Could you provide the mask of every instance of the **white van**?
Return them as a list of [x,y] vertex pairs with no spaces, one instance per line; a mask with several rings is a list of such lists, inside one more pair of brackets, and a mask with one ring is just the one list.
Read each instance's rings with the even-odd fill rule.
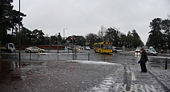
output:
[[9,53],[15,52],[16,48],[15,49],[14,43],[7,43],[6,46],[0,47],[0,50],[6,52],[11,52]]

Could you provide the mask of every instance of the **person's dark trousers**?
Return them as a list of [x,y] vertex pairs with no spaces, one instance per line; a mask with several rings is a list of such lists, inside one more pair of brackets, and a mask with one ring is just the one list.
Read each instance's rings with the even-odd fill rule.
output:
[[144,63],[140,63],[141,68],[141,72],[147,72],[146,64]]

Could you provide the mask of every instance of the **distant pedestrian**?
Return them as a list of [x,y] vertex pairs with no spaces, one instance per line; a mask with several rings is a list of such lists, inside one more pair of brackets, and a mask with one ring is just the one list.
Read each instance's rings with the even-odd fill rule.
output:
[[148,60],[147,54],[144,49],[144,48],[141,49],[142,53],[141,51],[141,57],[138,63],[140,64],[141,68],[141,72],[147,72],[146,63]]

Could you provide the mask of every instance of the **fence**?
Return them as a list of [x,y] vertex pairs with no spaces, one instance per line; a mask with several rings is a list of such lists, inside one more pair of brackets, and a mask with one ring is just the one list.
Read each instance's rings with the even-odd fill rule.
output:
[[[101,61],[108,61],[112,59],[112,55],[103,55],[97,54],[93,52],[87,51],[75,53],[72,53],[72,51],[64,51],[66,52],[60,51],[51,51],[47,53],[28,53],[22,52],[21,55],[21,61],[29,62],[30,61],[58,61],[73,60],[86,60]],[[3,60],[11,61],[12,60],[18,60],[19,54],[17,53],[1,53],[1,55],[3,58]]]
[[[60,51],[54,50],[56,51],[49,51],[46,53],[28,53],[22,52],[21,55],[21,62],[26,62],[43,61],[58,61],[75,60],[85,60],[89,61],[87,60],[96,61],[101,61],[114,62],[115,59],[114,56],[110,55],[105,55],[97,54],[92,51],[86,51],[74,53],[71,53],[74,51],[69,50],[63,51],[65,50],[58,50]],[[160,67],[164,69],[168,69],[169,66],[170,68],[170,57],[154,56],[149,56],[150,59],[149,59],[152,65],[158,67]],[[10,61],[17,61],[19,56],[19,54],[17,53],[0,53],[3,60]],[[125,53],[123,54],[119,53],[119,55],[130,55]]]
[[170,65],[169,61],[170,63],[170,57],[156,56],[150,56],[150,61],[153,66],[154,66],[154,63],[159,67],[166,69],[164,70],[168,69],[168,65],[169,67]]

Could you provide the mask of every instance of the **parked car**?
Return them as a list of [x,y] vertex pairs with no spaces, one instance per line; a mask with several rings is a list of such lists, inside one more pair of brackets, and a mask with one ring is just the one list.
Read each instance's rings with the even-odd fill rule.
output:
[[112,47],[112,52],[113,52],[117,53],[117,51],[116,47]]
[[79,47],[79,50],[84,50],[84,48],[83,47]]
[[90,47],[89,46],[85,46],[85,50],[90,50]]
[[149,55],[158,55],[158,54],[154,48],[148,48],[150,49],[145,49],[146,53]]
[[45,52],[45,50],[35,46],[31,47],[29,47],[25,49],[25,52],[29,52],[28,53],[32,52],[36,53],[41,52]]

